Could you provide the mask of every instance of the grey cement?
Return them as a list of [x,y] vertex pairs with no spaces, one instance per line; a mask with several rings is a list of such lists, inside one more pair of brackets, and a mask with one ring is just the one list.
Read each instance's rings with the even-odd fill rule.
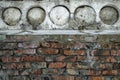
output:
[[[89,31],[87,32],[91,32],[91,30],[95,30],[92,32],[99,32],[109,30],[115,32],[117,31],[115,30],[120,30],[120,15],[119,17],[120,11],[120,1],[118,0],[76,0],[68,0],[70,1],[60,0],[57,1],[53,0],[45,0],[43,1],[0,1],[0,33],[2,34],[6,33],[10,34],[10,31],[19,32],[18,34],[22,34],[20,33],[27,34],[40,34],[41,30],[53,30],[52,32],[54,33],[54,29],[55,30],[64,30],[60,32],[64,32],[62,34],[66,33],[67,31],[68,30],[72,32],[72,30],[79,31],[75,33],[77,34],[79,32],[81,33],[87,30]],[[12,8],[11,10],[11,6],[15,8],[14,9]],[[106,33],[108,32],[104,32],[102,33]]]

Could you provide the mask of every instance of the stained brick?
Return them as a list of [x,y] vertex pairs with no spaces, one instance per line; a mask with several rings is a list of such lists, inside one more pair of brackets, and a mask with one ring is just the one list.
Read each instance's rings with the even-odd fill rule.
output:
[[14,54],[16,55],[20,55],[29,54],[36,54],[36,49],[17,49],[19,50],[14,50]]
[[9,57],[8,60],[8,62],[20,62],[20,57]]
[[38,69],[34,69],[31,73],[34,75],[41,75],[42,74],[42,70]]
[[67,73],[70,75],[79,75],[79,74],[78,70],[72,69],[67,69]]
[[7,74],[11,76],[15,75],[13,76],[15,76],[19,75],[19,71],[17,70],[7,70]]
[[23,70],[20,74],[23,76],[29,75],[29,72],[27,70]]
[[11,50],[0,50],[0,56],[13,55],[13,51]]
[[58,54],[59,52],[59,50],[57,49],[45,48],[38,48],[38,50],[37,50],[39,54]]
[[105,56],[106,55],[110,56],[108,55],[110,55],[110,51],[108,50],[104,50],[106,51],[103,51],[101,55]]
[[53,80],[74,80],[74,76],[53,76]]
[[48,69],[42,69],[43,74],[51,74],[56,75],[60,75],[64,74],[65,70],[66,69],[52,69],[46,68]]
[[65,62],[63,61],[70,62],[75,62],[76,60],[76,56],[59,56],[58,58],[57,56],[57,61],[62,61]]
[[36,48],[40,45],[39,44],[38,42],[34,43],[36,42],[25,42],[21,43],[18,43],[18,47],[21,48]]
[[41,56],[22,56],[21,61],[28,62],[40,61],[44,61],[44,58]]
[[86,55],[85,50],[74,50],[76,51],[72,50],[64,50],[64,54],[67,55],[85,55],[85,53]]
[[45,41],[43,42],[41,42],[41,47],[50,48],[50,46],[51,46],[49,42]]
[[49,64],[49,68],[62,68],[66,67],[66,63],[62,62],[54,62],[53,64],[53,62]]
[[100,76],[94,77],[95,76],[91,77],[91,80],[105,80],[104,77]]

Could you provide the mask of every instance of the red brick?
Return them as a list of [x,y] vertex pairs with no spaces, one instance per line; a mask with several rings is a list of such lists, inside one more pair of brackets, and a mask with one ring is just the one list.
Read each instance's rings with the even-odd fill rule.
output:
[[116,56],[120,56],[120,50],[117,50],[117,52]]
[[35,54],[36,53],[36,49],[19,49],[14,51],[15,55],[19,55],[28,54]]
[[23,56],[21,59],[21,61],[29,62],[40,61],[44,61],[44,58],[41,56]]
[[117,62],[117,61],[114,56],[109,56],[107,57],[105,62]]
[[66,61],[69,62],[67,61],[71,62],[75,62],[76,60],[76,56],[59,56],[58,58],[57,56],[57,61]]
[[111,55],[114,56],[118,56],[117,52],[120,52],[116,50],[111,50]]
[[14,54],[17,55],[22,55],[24,52],[24,50],[20,49],[18,50],[14,50]]
[[58,54],[59,52],[59,50],[57,49],[45,48],[40,48],[37,50],[39,54]]
[[110,55],[110,51],[108,50],[106,50],[102,52],[103,57],[105,55]]
[[74,76],[53,76],[53,80],[74,80]]
[[74,50],[76,51],[72,50],[64,50],[64,54],[67,55],[85,55],[85,50]]
[[57,56],[57,61],[65,61],[63,60],[67,57],[65,56],[59,56],[58,58]]
[[39,69],[36,69],[32,71],[32,74],[35,75],[41,75],[42,73],[43,72]]
[[88,56],[77,56],[77,61],[82,61],[88,58],[86,57]]
[[20,57],[9,57],[8,60],[8,62],[20,62]]
[[49,64],[49,68],[64,68],[66,65],[66,63],[60,62],[54,62],[53,64],[53,62]]
[[98,77],[91,77],[91,80],[105,80],[105,78],[100,76],[96,76]]

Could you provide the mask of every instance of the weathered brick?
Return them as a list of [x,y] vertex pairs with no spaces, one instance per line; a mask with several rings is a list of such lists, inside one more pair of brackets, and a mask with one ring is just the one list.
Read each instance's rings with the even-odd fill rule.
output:
[[33,62],[35,63],[31,63],[31,67],[36,69],[47,68],[47,66],[46,62]]
[[45,61],[50,62],[54,61],[54,58],[51,56],[46,56],[45,59]]
[[20,49],[16,50],[14,50],[14,54],[17,55],[22,55],[24,52],[24,50]]
[[85,49],[86,45],[86,44],[75,41],[69,41],[71,42],[67,41],[69,42],[64,43],[64,48],[69,49]]
[[6,64],[8,70],[9,69],[23,69],[24,68],[24,64],[20,63],[8,63],[10,64]]
[[85,50],[74,50],[76,51],[72,50],[64,50],[64,54],[67,55],[85,55],[85,53],[86,55]]
[[113,65],[113,69],[120,69],[120,63],[114,63]]
[[61,43],[53,41],[54,42],[50,42],[51,46],[51,48],[63,48],[63,45]]
[[13,51],[11,50],[0,50],[0,56],[2,56],[13,55]]
[[9,57],[8,60],[8,62],[20,62],[20,57]]
[[17,43],[0,43],[0,49],[13,49],[17,48]]
[[36,54],[36,49],[26,49],[25,51],[24,49],[24,54]]
[[15,76],[19,75],[19,71],[17,70],[7,70],[7,74],[11,76],[15,75],[13,76]]
[[106,55],[110,56],[108,55],[110,55],[110,51],[108,50],[104,50],[106,51],[103,51],[101,55],[105,56]]
[[64,74],[65,70],[66,69],[52,69],[46,68],[48,69],[42,69],[43,74],[51,74],[55,75],[58,74],[56,75]]
[[53,76],[53,80],[74,80],[74,76]]
[[77,56],[77,61],[83,61],[88,58],[86,57],[88,56]]
[[53,62],[49,64],[49,68],[62,68],[66,67],[66,63],[62,62]]
[[38,48],[38,50],[37,50],[39,54],[58,54],[59,52],[59,50],[57,49],[45,48]]
[[100,76],[94,76],[90,78],[92,79],[90,80],[105,80],[104,77]]
[[36,42],[24,42],[22,43],[18,43],[18,48],[36,48],[40,45],[39,44],[38,42],[34,43]]
[[68,62],[75,62],[76,60],[76,56],[60,56],[55,59],[58,61],[62,61],[65,62],[63,61]]
[[70,69],[89,69],[89,65],[88,67],[87,63],[81,63],[75,62],[77,63],[67,63],[67,68]]
[[117,52],[116,56],[120,56],[120,50],[117,50]]
[[38,69],[34,69],[31,73],[34,75],[41,75],[42,74],[42,70]]
[[44,58],[41,56],[22,56],[21,59],[21,61],[28,62],[40,61],[44,61]]
[[14,50],[14,54],[16,55],[20,55],[29,54],[36,54],[36,49],[17,49],[19,50]]
[[20,74],[23,76],[25,76],[29,75],[29,72],[27,70],[23,70]]
[[1,57],[1,61],[4,63],[8,62],[8,58],[4,57]]
[[79,74],[78,70],[72,69],[67,69],[67,73],[70,75],[79,75]]
[[45,41],[44,41],[42,42],[41,43],[41,47],[47,48],[51,48],[49,47],[51,46],[49,42]]

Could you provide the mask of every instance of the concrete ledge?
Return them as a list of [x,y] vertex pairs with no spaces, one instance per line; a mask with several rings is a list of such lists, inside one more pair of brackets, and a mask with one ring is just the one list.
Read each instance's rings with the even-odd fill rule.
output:
[[25,31],[19,30],[2,30],[1,32],[0,30],[0,34],[9,35],[114,35],[118,34],[116,35],[120,34],[120,30],[80,30],[82,31],[78,30],[29,30]]

